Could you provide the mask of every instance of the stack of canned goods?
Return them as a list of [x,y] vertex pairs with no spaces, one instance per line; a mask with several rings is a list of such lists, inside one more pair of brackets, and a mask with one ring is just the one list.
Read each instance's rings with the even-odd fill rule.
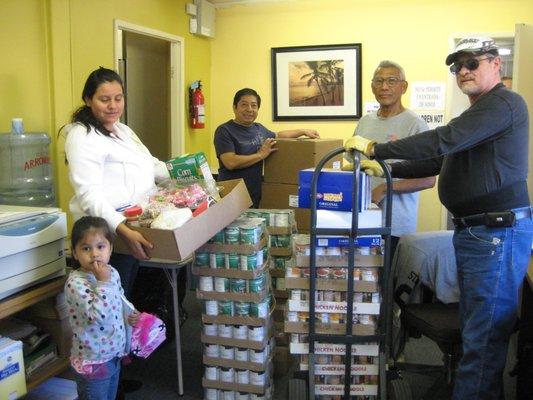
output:
[[262,349],[252,349],[228,346],[208,343],[204,344],[204,356],[211,358],[217,358],[244,362],[248,362],[264,366],[273,350],[274,342],[272,338],[271,338],[268,344]]
[[[326,279],[346,280],[348,276],[348,269],[341,267],[324,267],[320,268],[317,268],[317,279]],[[379,282],[379,272],[377,268],[354,268],[354,280],[373,282]],[[286,268],[285,278],[310,278],[310,269],[307,267],[302,267],[292,266]]]
[[267,226],[278,227],[291,227],[294,223],[294,210],[282,210],[274,209],[276,210],[266,209],[257,209],[255,210],[250,210],[246,211],[243,215],[253,218],[263,218]]
[[291,247],[291,235],[270,235],[270,247],[283,248],[287,248]]
[[265,229],[265,221],[261,218],[254,218],[240,217],[229,225],[223,230],[219,232],[209,240],[210,243],[221,244],[248,244],[253,245],[260,242]]
[[[298,234],[292,236],[293,246],[294,255],[306,256],[310,256],[310,236],[306,234]],[[349,247],[325,246],[315,246],[316,255],[331,256],[346,256],[349,251]],[[362,255],[381,255],[383,252],[381,245],[373,244],[369,246],[355,246],[355,254]]]
[[[267,328],[263,326],[232,325],[228,324],[214,324],[204,323],[203,330],[204,335],[212,337],[226,338],[252,341],[257,342],[262,342],[265,340],[267,333]],[[229,357],[221,357],[225,359]]]
[[247,302],[228,300],[203,300],[203,313],[210,316],[216,316],[221,315],[233,317],[235,316],[259,318],[268,318],[269,314],[269,311],[272,299],[270,295],[267,298],[259,302]]
[[261,268],[263,264],[268,258],[268,248],[264,246],[264,248],[250,254],[240,254],[235,252],[225,253],[219,252],[221,253],[196,252],[195,257],[195,266],[216,269],[232,269],[248,271]]
[[206,292],[231,293],[237,293],[241,294],[248,293],[263,293],[267,288],[267,283],[268,273],[267,273],[252,279],[229,278],[223,277],[201,276],[199,278],[199,290]]
[[244,392],[225,390],[216,389],[212,388],[204,388],[204,400],[272,400],[272,394],[271,387],[267,387],[264,394],[255,394]]

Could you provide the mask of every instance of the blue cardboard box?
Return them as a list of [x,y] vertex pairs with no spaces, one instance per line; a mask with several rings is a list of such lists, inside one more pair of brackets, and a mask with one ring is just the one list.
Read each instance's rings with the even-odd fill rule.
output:
[[[323,168],[318,180],[317,189],[317,209],[323,209],[339,211],[352,211],[353,173],[354,172]],[[311,208],[311,185],[314,172],[314,168],[310,168],[299,171],[299,188],[298,192],[299,198],[298,208]],[[366,210],[371,203],[370,180],[370,176],[360,172],[358,204],[359,211]]]

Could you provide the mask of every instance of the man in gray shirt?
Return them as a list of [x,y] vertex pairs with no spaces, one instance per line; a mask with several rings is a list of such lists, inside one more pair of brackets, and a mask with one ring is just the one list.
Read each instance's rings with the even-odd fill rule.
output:
[[[354,135],[359,135],[378,142],[387,142],[404,138],[428,130],[427,124],[413,112],[405,108],[402,104],[402,96],[406,91],[408,86],[403,68],[397,63],[390,61],[382,61],[375,70],[371,85],[373,94],[380,106],[378,110],[363,116],[356,127]],[[393,184],[391,257],[393,256],[400,236],[416,232],[418,211],[418,191],[433,187],[436,179],[432,176],[423,178],[395,180]],[[386,193],[386,186],[384,182],[380,183],[378,179],[372,179],[372,201],[381,206]]]

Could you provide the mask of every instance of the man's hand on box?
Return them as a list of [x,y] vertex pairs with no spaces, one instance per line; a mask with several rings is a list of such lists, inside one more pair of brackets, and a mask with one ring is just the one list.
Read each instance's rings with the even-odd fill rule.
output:
[[356,150],[362,153],[368,157],[374,156],[373,148],[376,142],[357,135],[350,138],[345,142],[344,147],[346,151],[351,151]]

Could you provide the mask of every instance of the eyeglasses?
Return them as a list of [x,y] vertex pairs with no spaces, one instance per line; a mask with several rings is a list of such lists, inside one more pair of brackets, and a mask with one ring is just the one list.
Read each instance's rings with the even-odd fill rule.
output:
[[491,57],[486,57],[480,59],[474,58],[470,58],[464,61],[460,62],[456,62],[454,63],[449,67],[450,71],[453,75],[457,75],[459,73],[463,66],[469,70],[469,71],[473,71],[477,69],[478,68],[481,61],[491,59]]
[[401,82],[403,82],[403,80],[399,78],[395,77],[390,77],[388,78],[376,78],[372,79],[372,85],[377,86],[382,86],[385,82],[388,86],[392,87],[396,86]]

